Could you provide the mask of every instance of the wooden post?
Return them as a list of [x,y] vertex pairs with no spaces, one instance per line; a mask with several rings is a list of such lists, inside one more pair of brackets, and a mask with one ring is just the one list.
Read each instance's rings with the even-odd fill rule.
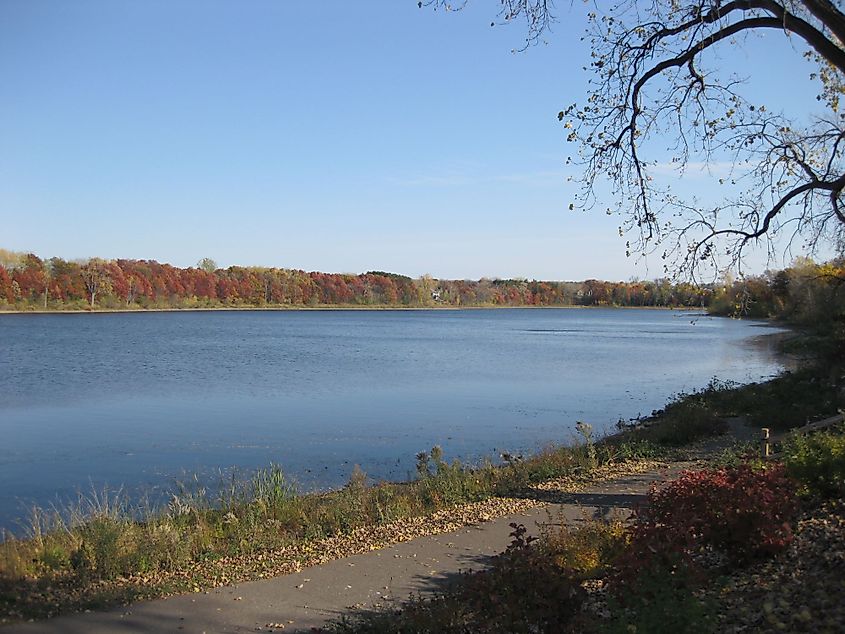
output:
[[770,433],[770,428],[762,428],[761,449],[761,453],[763,458],[769,458],[771,455],[771,448],[769,443]]

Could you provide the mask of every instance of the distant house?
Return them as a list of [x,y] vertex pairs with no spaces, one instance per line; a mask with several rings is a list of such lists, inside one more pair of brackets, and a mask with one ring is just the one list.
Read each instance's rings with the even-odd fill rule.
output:
[[442,290],[439,288],[432,291],[431,292],[431,297],[433,301],[441,301],[441,296]]

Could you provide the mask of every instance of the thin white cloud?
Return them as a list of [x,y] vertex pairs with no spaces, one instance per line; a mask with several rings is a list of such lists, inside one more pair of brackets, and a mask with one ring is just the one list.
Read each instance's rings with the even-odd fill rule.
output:
[[751,165],[747,163],[737,163],[730,161],[690,161],[685,163],[673,162],[660,162],[648,165],[648,171],[655,175],[668,175],[677,176],[681,175],[686,178],[720,178],[743,175]]
[[488,185],[496,183],[510,183],[536,185],[555,185],[565,183],[568,176],[563,169],[558,170],[541,170],[533,172],[509,173],[487,173],[480,171],[471,173],[459,171],[424,174],[407,177],[394,177],[389,180],[394,184],[407,187],[458,187]]
[[440,174],[435,174],[419,175],[411,177],[390,178],[391,182],[397,185],[411,187],[448,187],[472,185],[477,183],[477,179],[465,174],[457,173],[444,173]]

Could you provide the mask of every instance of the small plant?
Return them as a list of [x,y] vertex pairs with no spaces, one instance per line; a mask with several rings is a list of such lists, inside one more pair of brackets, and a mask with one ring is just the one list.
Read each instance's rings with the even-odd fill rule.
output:
[[417,455],[418,490],[422,493],[424,503],[435,508],[484,499],[493,494],[496,474],[489,465],[476,469],[466,467],[457,459],[450,464],[443,459],[443,450],[438,446],[434,446],[429,453],[423,452]]
[[591,425],[578,420],[576,423],[576,430],[581,435],[586,459],[586,468],[591,469],[595,469],[598,465],[595,443],[593,441],[593,429]]
[[430,457],[428,452],[419,452],[416,456],[416,466],[417,476],[420,478],[425,478],[431,476],[430,461]]
[[367,486],[367,475],[356,463],[347,483],[334,497],[332,508],[335,512],[337,526],[330,532],[337,533],[347,531],[364,524],[369,520],[369,510],[370,492]]
[[112,579],[133,571],[133,565],[136,554],[137,541],[133,539],[133,528],[130,522],[103,515],[94,518],[85,524],[80,531],[81,541],[78,547],[70,556],[69,560],[75,571],[83,578],[100,579]]
[[252,478],[252,503],[259,509],[262,519],[272,519],[289,525],[294,523],[300,519],[299,498],[299,492],[297,486],[288,480],[280,466],[272,463],[269,468],[258,470]]

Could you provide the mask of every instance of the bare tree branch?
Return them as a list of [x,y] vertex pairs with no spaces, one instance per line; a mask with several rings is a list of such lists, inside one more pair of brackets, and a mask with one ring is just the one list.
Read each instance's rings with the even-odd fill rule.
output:
[[[813,1],[738,0],[731,2],[700,0],[681,5],[672,1],[652,0],[644,11],[642,2],[622,0],[604,15],[591,12],[594,88],[583,105],[567,108],[558,115],[570,130],[569,140],[580,143],[584,178],[581,206],[592,208],[606,182],[616,191],[616,211],[623,220],[620,233],[634,231],[636,238],[628,250],[645,254],[657,252],[667,261],[667,272],[694,275],[705,264],[714,273],[724,266],[741,265],[746,245],[764,242],[769,255],[777,254],[780,235],[792,231],[788,246],[798,237],[808,249],[841,243],[845,222],[842,200],[845,178],[842,141],[845,130],[838,107],[845,71],[845,52],[838,34],[845,33],[845,16],[834,3]],[[764,30],[776,30],[804,42],[819,65],[823,91],[818,100],[828,103],[830,118],[803,121],[772,113],[741,95],[741,83],[707,67],[711,50],[735,45],[738,37]],[[691,165],[720,165],[731,164],[730,177],[717,179],[730,193],[723,201],[707,208],[673,194],[671,179],[688,173]],[[660,143],[670,143],[662,152]]]

